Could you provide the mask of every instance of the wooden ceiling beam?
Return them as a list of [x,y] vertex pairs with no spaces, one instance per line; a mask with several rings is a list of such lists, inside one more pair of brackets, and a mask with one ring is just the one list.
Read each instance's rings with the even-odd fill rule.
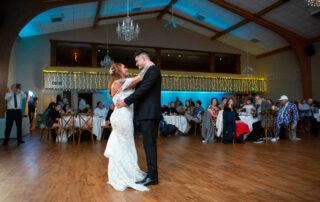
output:
[[215,40],[220,37],[240,27],[250,22],[250,20],[246,19],[245,19],[240,22],[223,31],[218,33],[212,37],[210,38],[213,40]]
[[163,9],[161,13],[157,16],[157,20],[160,20],[169,10],[177,1],[178,0],[171,0],[169,4]]
[[96,29],[98,23],[99,15],[100,17],[100,12],[102,4],[102,1],[104,0],[99,0],[98,3],[98,4],[94,20],[93,29]]
[[[173,13],[172,14],[174,16],[183,20],[191,23],[203,28],[213,32],[219,33],[220,31],[217,30],[208,26],[202,24],[187,18],[177,14]],[[167,12],[169,14],[171,14],[171,13]]]
[[[240,22],[221,32],[217,34],[210,39],[215,40],[220,37],[242,26],[250,22],[250,20],[246,18]],[[259,13],[254,14],[255,17],[259,17],[276,8],[277,8],[282,5],[286,2],[290,1],[288,0],[280,0],[267,7],[258,12]]]
[[[100,17],[98,18],[99,22],[101,20],[106,20],[113,19],[122,18],[127,16],[127,14],[124,14],[120,15],[116,15],[110,16]],[[156,10],[152,11],[148,11],[135,13],[131,13],[130,16],[136,16],[149,14],[153,14],[161,12],[163,10]]]
[[213,3],[226,9],[251,21],[255,22],[255,23],[265,27],[279,34],[285,38],[288,39],[288,37],[292,37],[300,41],[305,42],[308,40],[304,37],[287,29],[272,22],[262,18],[250,12],[239,7],[224,0],[208,0],[208,1]]
[[265,57],[277,54],[291,49],[291,46],[289,45],[287,46],[273,50],[262,54],[256,56],[256,59],[260,59]]

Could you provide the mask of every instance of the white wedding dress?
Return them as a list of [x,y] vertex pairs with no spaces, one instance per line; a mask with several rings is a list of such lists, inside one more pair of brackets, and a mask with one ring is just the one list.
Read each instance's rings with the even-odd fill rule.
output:
[[[124,107],[119,109],[115,108],[110,118],[112,129],[104,154],[109,159],[108,170],[108,183],[113,186],[115,190],[122,191],[129,187],[141,191],[147,191],[149,190],[146,186],[139,184],[134,183],[143,180],[146,176],[145,172],[141,171],[138,165],[137,153],[134,140],[133,113],[133,104],[128,107]],[[135,91],[131,89],[126,90],[130,83],[132,79],[128,78],[123,85],[117,94],[113,98],[113,102],[116,103],[118,99],[124,99]]]

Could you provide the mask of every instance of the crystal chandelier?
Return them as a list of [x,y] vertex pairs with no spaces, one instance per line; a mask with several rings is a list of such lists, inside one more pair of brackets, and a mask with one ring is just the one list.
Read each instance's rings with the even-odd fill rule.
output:
[[316,7],[320,7],[320,0],[306,0],[308,5],[309,6]]
[[106,68],[108,70],[113,63],[114,65],[114,62],[111,58],[108,53],[109,51],[108,49],[107,51],[107,55],[103,58],[105,59],[101,60],[100,64],[101,66]]
[[134,26],[133,21],[130,17],[129,14],[129,0],[127,0],[127,17],[124,18],[121,25],[118,22],[118,25],[116,29],[118,37],[118,39],[121,39],[126,41],[129,42],[132,40],[134,40],[138,39],[138,36],[140,32],[140,29],[138,24],[135,25],[137,26]]

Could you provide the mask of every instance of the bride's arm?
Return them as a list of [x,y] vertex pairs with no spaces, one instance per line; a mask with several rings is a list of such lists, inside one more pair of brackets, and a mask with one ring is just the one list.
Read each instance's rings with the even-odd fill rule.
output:
[[130,89],[135,87],[138,83],[142,81],[143,77],[142,77],[138,75],[138,76],[132,78],[130,83],[126,89]]
[[138,75],[138,76],[132,78],[130,83],[126,89],[134,88],[138,83],[142,81],[145,74],[148,69],[149,68],[144,68]]

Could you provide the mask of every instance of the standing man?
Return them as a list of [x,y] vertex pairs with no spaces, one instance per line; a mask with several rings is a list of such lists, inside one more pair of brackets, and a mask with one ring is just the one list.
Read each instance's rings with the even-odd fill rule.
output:
[[138,121],[140,125],[141,130],[143,137],[143,143],[146,155],[148,168],[147,175],[145,179],[136,183],[145,185],[145,186],[158,184],[157,156],[156,137],[157,137],[159,122],[162,117],[161,112],[161,72],[150,59],[149,54],[145,51],[140,51],[135,54],[135,58],[136,66],[141,70],[147,68],[146,72],[143,79],[136,87],[136,91],[126,98],[127,99],[117,101],[116,106],[119,108],[130,105],[134,102],[134,119]]
[[[271,139],[272,142],[275,142],[279,140],[279,137],[281,125],[286,125],[284,126],[288,127],[290,122],[291,122],[291,137],[289,133],[289,139],[294,140],[292,141],[300,140],[300,138],[297,138],[296,135],[296,130],[299,116],[297,108],[297,106],[289,101],[287,96],[286,95],[282,95],[279,100],[281,103],[282,104],[279,110],[278,110],[276,122],[276,138]],[[292,118],[291,115],[291,111],[292,113]]]
[[26,99],[26,95],[21,91],[21,85],[19,84],[13,84],[11,87],[11,92],[6,93],[5,98],[7,102],[6,124],[5,135],[5,139],[3,143],[3,145],[7,145],[9,140],[12,127],[14,121],[15,121],[17,129],[17,138],[18,144],[23,143],[25,142],[22,139],[22,109],[21,111],[22,99]]

